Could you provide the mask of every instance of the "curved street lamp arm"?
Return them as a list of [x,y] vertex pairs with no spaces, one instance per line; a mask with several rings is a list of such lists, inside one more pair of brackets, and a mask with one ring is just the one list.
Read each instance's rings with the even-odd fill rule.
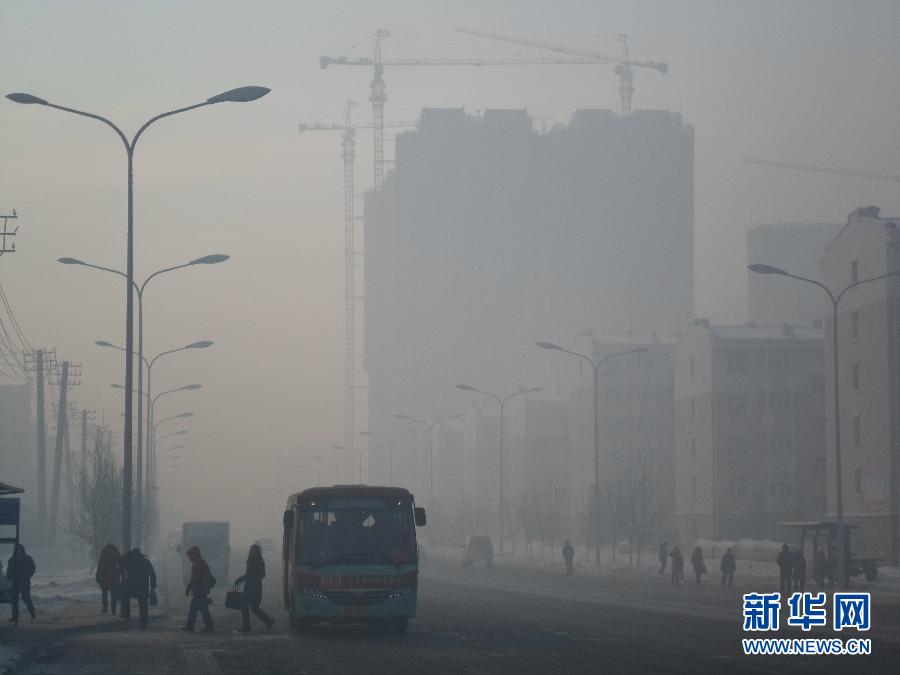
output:
[[596,367],[598,369],[604,363],[608,360],[614,358],[623,356],[634,353],[643,352],[648,350],[644,347],[639,347],[634,349],[629,350],[610,354],[604,357],[597,362]]
[[186,263],[184,264],[178,265],[162,269],[155,272],[148,276],[141,285],[140,288],[139,293],[142,293],[151,279],[155,277],[164,273],[180,269],[190,266],[190,263]]
[[125,135],[118,126],[108,119],[95,114],[46,102],[44,105],[67,112],[101,121],[113,129],[122,141],[126,149],[130,154],[133,143],[130,145]]
[[900,275],[900,270],[891,272],[874,277],[858,281],[849,285],[841,291],[836,297],[832,296],[833,303],[837,304],[846,292],[859,286],[873,282]]
[[148,367],[148,371],[152,367],[156,360],[165,355],[183,351],[188,347],[180,347],[165,351],[158,354],[151,359]]
[[786,272],[780,276],[784,276],[815,285],[825,291],[833,303],[837,304],[840,296],[849,289],[867,281],[874,281],[874,279],[868,280],[851,285],[844,289],[837,298],[836,298],[831,289],[821,282],[813,279],[804,277],[787,272]]
[[581,353],[566,349],[562,347],[557,347],[557,350],[576,356],[588,362],[595,370],[599,367],[599,363],[595,363],[593,359]]
[[[159,114],[148,120],[135,134],[131,142],[130,147],[132,153],[136,144],[140,137],[147,128],[155,122],[163,118],[209,105],[208,101],[196,104]],[[125,140],[124,136],[119,130],[120,136]],[[112,123],[107,121],[112,126],[118,130]],[[126,147],[128,145],[126,140]]]

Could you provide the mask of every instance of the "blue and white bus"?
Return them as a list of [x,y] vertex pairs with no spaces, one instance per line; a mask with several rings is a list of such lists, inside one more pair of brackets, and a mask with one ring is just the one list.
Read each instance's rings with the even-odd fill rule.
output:
[[292,495],[288,500],[283,519],[283,579],[284,601],[292,627],[300,629],[317,622],[381,623],[403,633],[416,612],[418,580],[418,558],[416,540],[416,526],[425,526],[425,509],[415,507],[414,496],[403,488],[350,485],[312,488]]

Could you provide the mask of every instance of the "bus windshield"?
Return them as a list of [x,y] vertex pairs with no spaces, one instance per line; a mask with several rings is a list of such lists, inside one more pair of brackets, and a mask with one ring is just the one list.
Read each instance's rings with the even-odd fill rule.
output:
[[331,497],[309,502],[302,506],[296,560],[302,564],[318,565],[335,564],[408,564],[416,561],[415,530],[411,505],[407,500],[393,499],[389,497]]

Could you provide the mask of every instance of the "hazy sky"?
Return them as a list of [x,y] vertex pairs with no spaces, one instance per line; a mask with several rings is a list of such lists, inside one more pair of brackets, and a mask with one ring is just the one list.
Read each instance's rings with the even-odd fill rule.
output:
[[[202,338],[217,341],[211,350],[175,355],[155,368],[154,390],[200,381],[206,391],[168,397],[157,416],[195,411],[183,471],[199,485],[192,515],[211,518],[221,512],[220,494],[244,488],[251,497],[234,501],[231,511],[266,512],[249,501],[261,485],[298,476],[299,443],[342,443],[343,257],[340,134],[297,134],[297,122],[341,119],[340,107],[350,97],[359,101],[356,122],[369,124],[369,68],[318,68],[319,55],[370,55],[373,31],[384,26],[396,35],[385,40],[384,57],[545,55],[541,52],[453,33],[458,24],[618,53],[617,33],[629,33],[636,57],[670,62],[669,75],[637,70],[634,108],[671,108],[696,128],[697,314],[724,321],[745,320],[744,229],[762,220],[841,221],[862,201],[900,215],[898,185],[742,165],[744,154],[900,174],[900,2],[725,2],[484,2],[12,2],[0,4],[0,70],[4,91],[28,91],[60,104],[108,115],[131,133],[148,117],[242,84],[265,84],[273,93],[255,104],[222,104],[162,121],[143,137],[136,154],[136,268],[138,276],[209,253],[226,252],[234,259],[221,266],[184,270],[154,281],[147,292],[145,345],[148,355]],[[121,395],[107,386],[122,379],[120,354],[91,345],[96,338],[122,343],[123,288],[112,275],[56,264],[58,256],[73,256],[110,267],[124,267],[125,167],[122,145],[104,125],[53,110],[0,102],[0,211],[19,210],[19,253],[0,258],[0,278],[32,343],[56,346],[60,357],[84,363],[83,385],[75,392],[78,404],[105,411],[119,425]],[[386,69],[389,120],[414,120],[420,107],[525,108],[545,123],[566,122],[577,107],[617,108],[616,80],[609,66],[433,67]],[[357,187],[361,191],[371,184],[371,135],[358,133]]]

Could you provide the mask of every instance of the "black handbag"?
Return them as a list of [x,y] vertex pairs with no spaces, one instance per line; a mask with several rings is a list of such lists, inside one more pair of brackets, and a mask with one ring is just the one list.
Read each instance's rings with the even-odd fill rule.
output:
[[242,610],[247,606],[247,601],[243,590],[239,590],[238,584],[235,584],[232,590],[228,591],[225,598],[225,607],[229,609]]

